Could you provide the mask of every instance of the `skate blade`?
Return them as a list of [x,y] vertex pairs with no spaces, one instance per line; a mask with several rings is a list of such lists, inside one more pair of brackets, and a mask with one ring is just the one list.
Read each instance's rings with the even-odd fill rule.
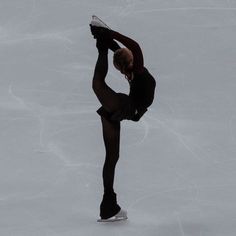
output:
[[111,222],[124,221],[128,219],[128,217],[110,217],[112,218],[104,219],[98,219],[97,222]]
[[107,25],[99,18],[95,15],[92,15],[92,20],[90,24],[93,26],[95,26],[109,29],[111,28]]

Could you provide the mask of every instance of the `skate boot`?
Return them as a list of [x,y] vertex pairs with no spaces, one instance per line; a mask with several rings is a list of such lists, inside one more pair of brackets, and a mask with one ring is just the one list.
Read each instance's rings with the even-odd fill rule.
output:
[[100,210],[100,217],[102,218],[97,221],[100,222],[104,222],[115,221],[125,219],[127,219],[127,213],[123,210],[121,210],[120,206],[117,204],[116,193],[113,192],[115,191],[112,191],[104,193],[102,203],[101,201]]
[[102,38],[103,40],[104,41],[109,42],[111,39],[110,31],[111,33],[111,31],[109,27],[97,17],[96,16],[92,16],[92,20],[90,24],[90,28],[91,32],[95,39]]

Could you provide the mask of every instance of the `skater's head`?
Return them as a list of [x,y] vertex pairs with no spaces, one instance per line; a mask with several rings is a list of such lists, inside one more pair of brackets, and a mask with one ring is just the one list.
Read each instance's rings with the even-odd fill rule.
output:
[[120,71],[123,74],[128,76],[129,75],[130,75],[133,69],[133,55],[131,51],[127,48],[121,48],[117,50],[114,53],[113,59],[113,63],[116,69]]

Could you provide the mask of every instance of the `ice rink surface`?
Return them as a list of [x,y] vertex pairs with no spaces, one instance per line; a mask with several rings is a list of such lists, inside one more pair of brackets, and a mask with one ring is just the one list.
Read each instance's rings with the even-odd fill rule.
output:
[[[236,236],[236,52],[236,0],[56,0],[0,0],[0,216],[0,236],[89,236],[94,235],[111,236]],[[93,72],[97,57],[95,42],[90,33],[88,25],[92,14],[98,15],[112,28],[137,40],[143,49],[145,65],[157,80],[157,88],[155,102],[139,123],[122,122],[120,161],[117,166],[115,186],[120,206],[128,210],[129,221],[125,222],[105,224],[96,223],[99,213],[99,206],[102,196],[102,181],[101,174],[104,157],[104,151],[100,121],[96,111],[99,104],[91,88]],[[109,58],[110,62],[107,80],[110,86],[119,92],[128,92],[128,84],[119,72],[113,69],[111,52]]]

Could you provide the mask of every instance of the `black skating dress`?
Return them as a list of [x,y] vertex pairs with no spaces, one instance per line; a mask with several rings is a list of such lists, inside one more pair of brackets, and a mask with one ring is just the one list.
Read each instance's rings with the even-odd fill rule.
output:
[[[104,107],[100,107],[97,111],[99,115],[103,116],[111,121],[121,121],[125,119],[135,121],[139,121],[144,114],[147,110],[149,106],[153,103],[156,85],[156,82],[154,78],[147,69],[144,65],[142,52],[137,42],[117,32],[113,31],[112,32],[113,39],[117,40],[123,44],[132,51],[134,59],[133,68],[133,79],[129,81],[130,87],[130,91],[128,95],[121,93],[117,93],[120,99],[120,108],[116,111],[112,113],[107,112]],[[111,50],[115,51],[120,48],[118,44],[113,40],[113,44]]]

